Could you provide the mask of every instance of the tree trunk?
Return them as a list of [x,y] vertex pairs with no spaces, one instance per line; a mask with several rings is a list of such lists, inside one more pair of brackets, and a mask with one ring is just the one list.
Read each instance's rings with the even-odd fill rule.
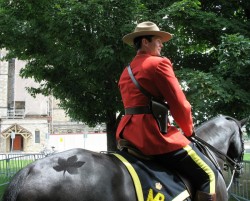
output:
[[107,150],[110,151],[115,151],[117,150],[117,146],[115,137],[117,126],[117,122],[116,115],[114,114],[108,116],[110,117],[108,122],[107,123]]

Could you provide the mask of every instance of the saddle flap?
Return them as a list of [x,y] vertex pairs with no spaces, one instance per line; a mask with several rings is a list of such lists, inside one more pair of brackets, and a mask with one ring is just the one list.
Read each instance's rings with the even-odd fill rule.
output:
[[[186,188],[186,187],[179,175],[174,172],[168,170],[160,165],[155,163],[151,160],[139,160],[125,151],[120,151],[117,153],[123,157],[122,161],[129,171],[133,168],[133,174],[131,174],[131,178],[136,172],[136,174],[140,181],[140,187],[143,192],[144,200],[184,200],[190,196],[190,194]],[[121,159],[116,154],[115,154],[117,158]],[[138,183],[134,185],[138,187]]]

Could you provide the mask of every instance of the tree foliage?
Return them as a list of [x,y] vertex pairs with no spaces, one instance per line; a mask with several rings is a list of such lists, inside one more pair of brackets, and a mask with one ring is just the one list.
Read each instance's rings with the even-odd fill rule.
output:
[[29,62],[21,72],[22,77],[32,77],[41,84],[39,88],[29,88],[31,94],[41,93],[45,95],[52,94],[61,101],[61,105],[73,119],[93,124],[100,122],[107,122],[109,149],[115,146],[109,139],[114,137],[116,126],[120,116],[116,117],[117,112],[123,111],[121,99],[117,85],[120,74],[125,66],[131,59],[135,53],[133,49],[123,44],[121,40],[122,36],[132,31],[136,23],[146,20],[154,21],[163,29],[173,33],[174,37],[165,47],[164,54],[172,60],[174,67],[179,78],[185,86],[187,96],[192,104],[195,121],[200,122],[218,114],[224,114],[239,118],[243,118],[249,115],[250,108],[249,89],[249,40],[250,36],[249,15],[250,11],[248,2],[232,0],[227,1],[217,0],[184,0],[180,1],[174,0],[167,1],[163,0],[64,0],[41,0],[37,1],[23,0],[14,1],[6,0],[0,0],[0,48],[5,48],[10,51],[7,58],[18,58]]
[[61,101],[61,105],[72,118],[76,120],[80,120],[91,125],[101,122],[106,122],[108,127],[106,132],[114,134],[116,123],[116,112],[121,110],[121,102],[119,92],[117,88],[117,81],[127,59],[130,55],[125,52],[121,39],[123,35],[131,30],[132,26],[131,21],[139,16],[143,7],[136,1],[91,0],[85,1],[72,0],[34,1],[25,0],[15,1],[1,0],[0,24],[1,28],[0,45],[1,48],[6,47],[9,51],[8,58],[18,58],[29,62],[21,72],[22,77],[32,77],[42,85],[38,88],[30,88],[29,90],[33,95],[40,93],[45,95],[52,94]]
[[158,12],[162,15],[166,15],[164,23],[166,29],[170,30],[175,36],[165,54],[172,58],[179,77],[188,87],[186,92],[189,99],[193,106],[193,114],[197,123],[205,120],[219,114],[229,115],[239,119],[248,117],[250,112],[249,74],[248,72],[250,67],[249,62],[250,35],[249,33],[250,25],[249,21],[250,3],[245,1],[201,1],[197,0],[193,1],[187,0],[175,1],[167,7]]

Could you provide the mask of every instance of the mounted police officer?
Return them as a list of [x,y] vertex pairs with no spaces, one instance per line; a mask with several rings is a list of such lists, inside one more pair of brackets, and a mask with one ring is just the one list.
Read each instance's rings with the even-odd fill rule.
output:
[[165,57],[161,57],[161,51],[163,47],[163,43],[169,41],[172,37],[170,33],[161,31],[155,23],[147,21],[138,24],[133,32],[128,34],[123,37],[123,42],[136,48],[137,54],[131,62],[130,67],[135,78],[141,87],[148,91],[151,95],[159,100],[167,101],[170,112],[176,123],[184,133],[174,126],[167,123],[167,133],[161,132],[158,122],[149,107],[150,99],[141,92],[131,78],[126,67],[120,77],[119,86],[125,110],[125,114],[119,124],[116,135],[118,141],[124,139],[131,143],[145,155],[153,155],[156,160],[163,164],[176,170],[185,175],[195,186],[197,191],[195,200],[217,200],[215,195],[217,172],[213,165],[196,147],[188,138],[193,135],[193,123],[190,104],[187,100],[176,77],[170,60]]

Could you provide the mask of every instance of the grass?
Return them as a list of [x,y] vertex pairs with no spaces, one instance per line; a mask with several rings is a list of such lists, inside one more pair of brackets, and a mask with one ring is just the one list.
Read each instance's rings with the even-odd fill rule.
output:
[[22,159],[16,160],[14,159],[7,162],[6,160],[0,160],[0,201],[3,194],[4,190],[7,186],[5,183],[9,182],[12,176],[21,169],[29,164],[35,160],[29,159]]
[[244,158],[242,158],[246,161],[250,161],[250,153],[245,153],[244,156]]
[[9,180],[9,179],[2,175],[1,177],[0,175],[0,186],[1,184],[0,189],[0,201],[1,199],[5,189],[7,186],[8,185],[3,183],[7,183]]
[[6,185],[2,186],[0,186],[0,200],[1,200],[5,189]]
[[10,180],[11,179],[3,175],[1,175],[0,178],[0,199],[1,201],[5,188],[7,187],[8,183]]

